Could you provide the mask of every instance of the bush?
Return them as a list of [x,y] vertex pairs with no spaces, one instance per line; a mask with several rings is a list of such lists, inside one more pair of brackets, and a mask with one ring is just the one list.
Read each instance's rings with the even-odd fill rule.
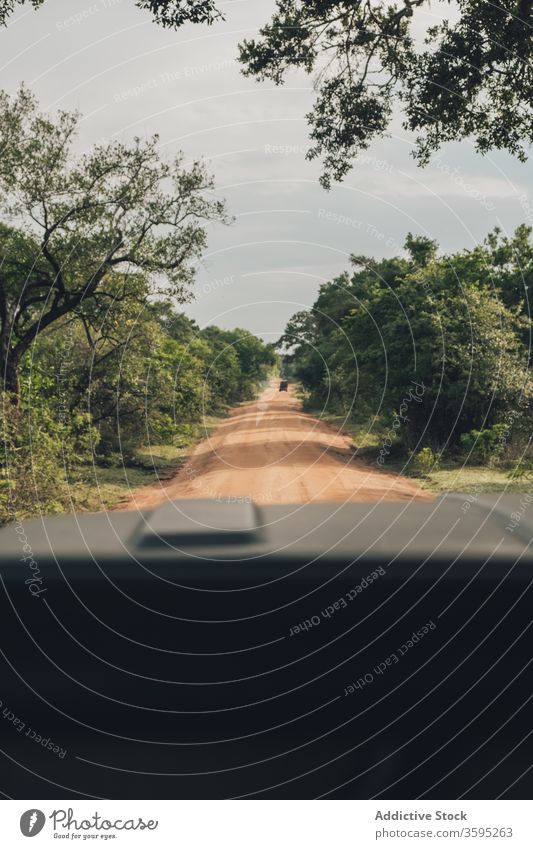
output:
[[0,444],[0,523],[41,513],[53,514],[62,512],[70,507],[69,485],[74,483],[71,477],[74,466],[82,459],[89,460],[91,442],[96,439],[96,431],[88,427],[87,414],[78,413],[72,416],[67,424],[59,421],[56,412],[50,405],[31,406],[26,402],[15,404],[10,396],[4,394],[1,399],[2,405],[2,438]]
[[505,424],[496,424],[491,427],[480,430],[474,429],[460,436],[460,443],[465,453],[465,462],[473,464],[479,462],[485,463],[491,461],[496,462],[505,446],[505,441],[509,431],[509,427]]
[[430,447],[424,447],[414,456],[413,465],[414,470],[422,475],[427,476],[429,473],[438,471],[440,466],[440,458]]
[[528,458],[523,458],[518,461],[508,473],[508,477],[512,480],[530,479],[533,475],[533,460]]
[[104,324],[84,326],[78,319],[39,335],[31,352],[21,362],[20,396],[16,404],[14,396],[3,394],[3,438],[0,444],[0,523],[41,513],[53,514],[86,506],[79,496],[89,464],[96,462],[101,467],[139,466],[138,449],[147,445],[168,445],[184,448],[205,434],[201,424],[206,417],[226,410],[229,405],[251,397],[278,362],[273,347],[241,330],[223,331],[214,327],[201,331],[190,319],[174,312],[171,305],[160,302],[136,315],[132,305],[121,301],[113,314],[109,309]]
[[[403,258],[377,260],[367,257],[351,257],[356,270],[322,285],[311,310],[293,315],[281,340],[294,372],[316,407],[327,406],[328,412],[351,416],[354,408],[371,418],[393,419],[399,411],[401,422],[397,435],[404,451],[415,450],[419,444],[455,450],[476,445],[474,460],[485,460],[497,444],[506,420],[515,432],[525,425],[533,404],[533,376],[529,349],[530,317],[525,308],[531,299],[524,296],[524,280],[531,278],[533,250],[530,228],[519,229],[512,244],[502,246],[497,235],[484,246],[438,258],[432,248],[426,262],[410,262]],[[505,442],[506,456],[517,455],[518,444]],[[405,244],[412,255],[413,240],[410,236]],[[478,434],[461,441],[461,434]]]

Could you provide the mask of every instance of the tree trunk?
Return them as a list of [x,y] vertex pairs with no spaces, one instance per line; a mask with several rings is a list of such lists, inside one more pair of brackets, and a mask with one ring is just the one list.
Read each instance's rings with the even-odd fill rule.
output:
[[0,358],[0,388],[12,394],[14,403],[18,404],[20,392],[19,370],[20,362],[20,358],[11,351],[6,352],[2,351]]

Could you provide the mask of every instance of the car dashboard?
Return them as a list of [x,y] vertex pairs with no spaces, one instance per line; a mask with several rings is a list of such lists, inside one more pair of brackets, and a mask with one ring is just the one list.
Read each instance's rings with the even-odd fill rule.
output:
[[15,798],[313,798],[530,798],[533,788],[531,747],[533,678],[531,521],[525,496],[448,494],[431,502],[405,502],[258,506],[243,500],[166,502],[150,511],[112,512],[15,521],[0,531],[1,627],[1,751],[4,792]]

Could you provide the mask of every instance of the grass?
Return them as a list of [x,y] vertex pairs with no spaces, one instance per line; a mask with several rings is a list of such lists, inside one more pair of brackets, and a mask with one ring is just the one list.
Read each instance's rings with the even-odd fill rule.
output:
[[205,438],[223,421],[224,416],[210,416],[200,425],[191,426],[186,436],[181,437],[178,445],[161,444],[142,447],[136,450],[133,458],[125,463],[117,456],[104,463],[80,465],[73,470],[69,482],[69,491],[73,510],[94,512],[112,509],[129,498],[132,492],[159,479],[172,477],[185,462],[192,447]]
[[499,468],[491,468],[484,466],[464,466],[456,465],[445,466],[438,471],[431,473],[420,479],[421,486],[435,493],[441,493],[449,491],[469,493],[476,492],[494,493],[503,492],[523,492],[531,487],[531,482],[524,478],[518,478],[510,479],[509,474],[509,469]]
[[95,464],[94,468],[78,467],[69,483],[69,488],[73,509],[77,511],[86,511],[95,512],[114,508],[128,497],[132,490],[149,483],[155,479],[155,475],[148,470],[128,465],[101,466]]
[[[523,492],[531,488],[533,481],[526,476],[511,478],[509,474],[512,466],[495,468],[484,465],[463,465],[460,460],[443,462],[439,470],[423,475],[409,468],[407,455],[401,455],[393,450],[390,457],[383,466],[384,470],[416,479],[421,487],[437,494],[448,492],[480,493]],[[309,407],[305,404],[306,396],[302,393],[297,393],[304,405],[305,411],[338,430],[349,435],[358,451],[358,457],[370,464],[374,463],[387,430],[379,420],[372,422],[368,420],[347,420],[341,415],[328,413],[321,410]]]
[[376,448],[380,446],[387,430],[378,417],[373,420],[365,418],[359,420],[314,407],[310,404],[308,394],[297,385],[294,394],[301,402],[303,411],[329,425],[338,431],[347,434],[352,439],[354,444],[359,450]]
[[373,429],[369,428],[368,423],[360,423],[351,421],[343,416],[314,410],[305,410],[312,415],[330,425],[336,430],[349,435],[355,445],[361,450],[379,447],[383,438],[380,427],[376,422]]
[[[127,463],[118,455],[99,462],[81,464],[71,470],[68,483],[69,506],[63,502],[57,506],[57,513],[67,510],[95,512],[112,509],[128,500],[133,491],[158,480],[171,478],[185,461],[192,447],[202,440],[226,418],[225,414],[208,417],[202,424],[188,426],[175,445],[159,444],[139,448]],[[463,465],[459,460],[442,462],[439,470],[423,475],[409,468],[406,455],[400,455],[398,446],[393,446],[391,453],[383,467],[384,471],[399,474],[416,479],[421,487],[436,494],[450,491],[468,493],[526,492],[533,486],[532,475],[527,473],[521,477],[510,478],[510,468],[491,468],[486,465]],[[375,463],[385,432],[382,422],[375,421],[370,428],[368,421],[345,421],[344,416],[306,407],[307,412],[350,436],[360,459],[371,465]]]

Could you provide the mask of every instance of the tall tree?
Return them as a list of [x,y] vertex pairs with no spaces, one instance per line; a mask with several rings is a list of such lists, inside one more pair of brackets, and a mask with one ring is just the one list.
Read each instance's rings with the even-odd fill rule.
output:
[[[322,184],[329,189],[333,180],[342,180],[352,166],[354,158],[374,140],[387,132],[395,104],[403,110],[405,128],[417,133],[413,155],[423,165],[444,142],[471,138],[480,152],[503,148],[523,160],[533,139],[533,0],[457,0],[454,21],[446,20],[428,28],[420,45],[414,28],[419,26],[421,12],[449,9],[450,0],[405,0],[277,0],[277,9],[270,22],[260,30],[260,39],[245,40],[239,51],[245,74],[282,84],[289,70],[299,68],[316,75],[317,100],[307,117],[313,144],[307,158],[323,158]],[[133,0],[138,7],[150,11],[155,21],[165,27],[177,28],[187,22],[210,24],[223,17],[214,0]],[[17,5],[29,3],[38,8],[46,0],[0,0],[0,24],[4,24]]]
[[[277,0],[277,11],[261,32],[261,38],[243,42],[240,57],[247,75],[282,83],[290,69],[298,68],[317,73],[317,97],[313,110],[307,115],[313,145],[307,158],[323,157],[324,162],[323,185],[329,189],[332,180],[341,180],[351,168],[355,156],[388,129],[395,103],[403,109],[405,128],[418,133],[414,153],[420,164],[426,164],[433,151],[445,142],[471,137],[480,152],[503,148],[524,159],[527,145],[533,141],[533,0],[457,0],[457,21],[444,20],[428,29],[421,46],[417,45],[413,26],[431,0],[403,0],[399,2],[360,0]],[[431,6],[432,16],[439,7],[448,8],[449,0],[439,0]]]
[[[411,259],[381,260],[353,256],[355,271],[322,285],[311,311],[294,315],[280,343],[293,348],[293,371],[309,394],[311,405],[347,415],[354,411],[359,420],[373,423],[381,418],[387,428],[393,420],[399,425],[397,437],[412,448],[422,439],[431,446],[457,446],[463,433],[516,421],[518,427],[526,427],[533,404],[533,384],[530,360],[530,319],[523,312],[528,280],[520,274],[531,256],[530,228],[519,227],[512,239],[503,239],[497,231],[483,245],[443,257],[437,255],[437,245],[426,238],[408,235],[406,245]],[[415,384],[420,388],[416,400],[409,391]]]
[[162,292],[183,301],[188,299],[187,289],[195,274],[195,265],[206,244],[205,223],[212,220],[228,221],[223,202],[212,196],[213,182],[199,161],[185,168],[181,153],[172,163],[160,160],[157,136],[145,141],[136,138],[131,145],[120,142],[100,143],[85,155],[75,156],[72,149],[79,118],[76,113],[60,112],[55,121],[39,113],[36,99],[23,87],[14,98],[0,91],[0,213],[11,225],[0,228],[0,375],[6,389],[17,394],[19,363],[37,335],[70,313],[92,309],[107,297],[126,298],[136,291],[139,273],[150,281],[152,293]]

